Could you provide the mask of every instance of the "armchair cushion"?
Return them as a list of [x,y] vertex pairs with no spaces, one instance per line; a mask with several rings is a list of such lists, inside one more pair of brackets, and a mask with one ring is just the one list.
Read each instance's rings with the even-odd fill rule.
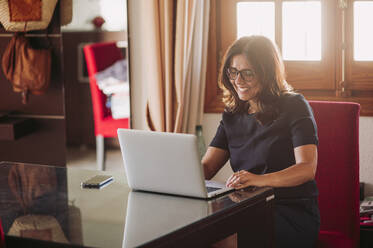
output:
[[328,231],[320,231],[317,243],[317,247],[320,248],[348,248],[353,247],[353,243],[354,243],[352,239],[342,234],[343,233]]

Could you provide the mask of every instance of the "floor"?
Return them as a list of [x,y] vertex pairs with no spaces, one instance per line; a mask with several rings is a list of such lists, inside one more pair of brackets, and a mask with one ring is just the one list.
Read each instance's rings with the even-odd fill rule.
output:
[[[67,167],[71,167],[85,169],[96,170],[97,167],[96,162],[96,152],[94,148],[83,146],[79,147],[67,147]],[[106,151],[106,170],[111,171],[124,170],[122,157],[121,152],[119,148],[108,148]]]

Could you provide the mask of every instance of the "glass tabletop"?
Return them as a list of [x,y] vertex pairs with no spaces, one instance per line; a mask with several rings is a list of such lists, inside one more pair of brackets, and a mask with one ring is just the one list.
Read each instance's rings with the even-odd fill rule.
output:
[[[132,247],[144,244],[211,216],[234,206],[261,193],[260,189],[249,189],[238,191],[210,200],[197,199],[136,191],[131,191],[127,184],[124,171],[108,172],[8,162],[0,162],[0,214],[5,234],[9,236],[23,237],[91,247]],[[80,187],[82,182],[98,174],[112,175],[115,179],[102,189],[88,189]]]

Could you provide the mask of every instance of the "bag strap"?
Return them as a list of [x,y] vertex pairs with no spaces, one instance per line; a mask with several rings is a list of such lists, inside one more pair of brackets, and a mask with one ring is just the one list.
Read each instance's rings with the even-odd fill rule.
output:
[[[28,100],[28,89],[24,84],[22,78],[22,73],[20,73],[20,79],[22,86],[22,90],[21,94],[22,100],[22,104],[27,104]],[[24,25],[24,29],[22,35],[25,35],[26,34],[27,20]],[[21,71],[23,71],[23,65],[21,62]],[[20,35],[18,32],[17,35]]]

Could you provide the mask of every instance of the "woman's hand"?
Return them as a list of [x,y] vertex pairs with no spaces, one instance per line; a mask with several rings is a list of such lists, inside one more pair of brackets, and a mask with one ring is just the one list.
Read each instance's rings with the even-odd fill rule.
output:
[[294,148],[294,152],[296,164],[282,170],[275,172],[259,175],[258,175],[242,170],[235,173],[227,180],[226,185],[228,187],[232,187],[236,189],[244,188],[250,186],[256,186],[263,187],[261,186],[280,187],[291,187],[300,185],[306,182],[314,179],[316,171],[317,165],[317,146],[313,144],[309,144]]
[[261,175],[257,175],[244,170],[242,170],[232,174],[230,178],[227,180],[226,185],[228,187],[232,187],[236,189],[240,189],[245,188],[249,186],[262,186],[263,184],[262,180]]

